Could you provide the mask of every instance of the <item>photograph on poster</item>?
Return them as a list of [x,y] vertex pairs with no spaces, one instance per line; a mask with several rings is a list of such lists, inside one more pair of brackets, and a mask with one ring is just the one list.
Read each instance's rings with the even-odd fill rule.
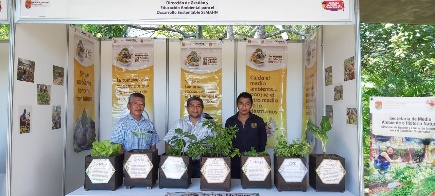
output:
[[330,67],[325,68],[325,86],[329,86],[332,85],[333,79],[332,70],[332,66],[328,66]]
[[367,180],[370,195],[396,195],[392,192],[399,192],[395,189],[410,189],[414,186],[413,195],[430,195],[425,193],[430,193],[434,191],[433,183],[435,172],[435,146],[434,139],[424,139],[407,137],[374,135],[372,141],[373,142],[370,149],[371,154],[370,161],[370,174]]
[[333,124],[333,105],[326,105],[326,116],[330,117],[329,118],[330,125],[331,124]]
[[19,120],[20,130],[20,134],[27,133],[31,132],[30,131],[30,125],[31,121],[30,118],[32,107],[29,105],[22,105],[18,107],[19,115],[20,115]]
[[95,122],[91,117],[86,110],[85,108],[82,113],[79,117],[74,124],[74,136],[73,147],[75,152],[80,152],[84,150],[88,150],[92,148],[92,144],[96,139]]
[[264,65],[264,63],[266,56],[265,52],[260,48],[257,48],[252,54],[250,59],[253,65],[258,66],[260,67]]
[[61,106],[59,105],[55,105],[54,107],[53,105],[52,112],[52,130],[56,129],[60,129],[61,127]]
[[334,101],[338,101],[343,100],[343,85],[338,85],[334,87]]
[[351,107],[347,107],[346,112],[346,124],[349,125],[357,125],[357,108]]
[[64,77],[64,68],[62,67],[57,66],[53,65],[53,85],[63,85]]
[[17,78],[17,80],[21,81],[30,82],[34,83],[34,76],[35,66],[35,62],[33,61],[21,58],[18,58]]
[[50,105],[50,100],[51,86],[49,85],[41,84],[37,84],[37,104],[40,105]]
[[353,56],[349,58],[344,60],[344,81],[354,80],[355,78],[355,67],[354,58]]

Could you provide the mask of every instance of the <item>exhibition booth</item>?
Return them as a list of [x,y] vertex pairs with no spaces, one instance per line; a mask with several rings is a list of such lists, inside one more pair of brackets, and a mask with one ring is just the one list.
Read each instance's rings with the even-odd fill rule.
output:
[[[154,124],[161,141],[157,146],[159,155],[165,152],[165,146],[162,140],[171,124],[185,114],[184,104],[187,97],[197,95],[203,98],[206,106],[204,111],[211,114],[216,121],[223,122],[237,111],[235,99],[239,93],[246,91],[254,95],[255,112],[264,114],[265,121],[277,124],[268,141],[267,150],[272,157],[277,135],[284,134],[289,141],[305,136],[305,125],[308,118],[319,124],[323,116],[328,115],[333,128],[328,134],[327,153],[339,155],[345,159],[343,178],[345,185],[344,195],[363,195],[362,162],[362,140],[359,48],[358,25],[358,2],[353,0],[308,2],[275,0],[268,3],[247,1],[228,2],[216,0],[194,1],[147,1],[127,0],[122,2],[92,1],[37,1],[16,0],[13,7],[6,7],[13,15],[2,19],[11,24],[11,42],[0,42],[1,92],[9,92],[0,101],[9,110],[0,119],[7,133],[0,137],[8,146],[0,146],[0,156],[5,157],[6,163],[0,162],[0,177],[4,173],[6,195],[161,195],[176,192],[199,192],[199,181],[194,179],[189,189],[160,189],[155,186],[150,189],[138,187],[128,189],[121,187],[114,191],[94,190],[84,191],[85,167],[85,156],[90,155],[90,141],[110,139],[114,122],[126,113],[126,96],[132,92],[142,92],[146,97],[146,115]],[[180,25],[317,25],[304,40],[267,40],[247,38],[242,40],[217,40],[126,38],[99,39],[72,24],[157,24]],[[240,181],[234,180],[230,193],[255,193],[273,195],[290,194],[273,189],[241,189]],[[317,192],[311,188],[306,192],[297,192],[302,195],[337,195],[333,192]],[[260,63],[252,60],[260,50],[267,57]],[[132,53],[133,58],[127,60],[120,57],[125,48]],[[200,57],[199,65],[186,58],[197,53]],[[321,145],[318,141],[314,153],[322,153]]]

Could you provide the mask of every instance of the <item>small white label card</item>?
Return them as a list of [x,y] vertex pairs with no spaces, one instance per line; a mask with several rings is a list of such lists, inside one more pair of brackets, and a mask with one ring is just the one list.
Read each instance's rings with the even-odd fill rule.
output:
[[324,159],[320,164],[316,170],[317,173],[319,177],[324,184],[339,184],[344,176],[345,176],[346,172],[339,160]]
[[269,165],[264,157],[248,157],[245,163],[242,167],[242,170],[247,177],[249,181],[264,181],[267,177],[271,170],[270,165]]
[[223,158],[207,158],[207,159],[201,169],[201,173],[203,174],[205,178],[208,183],[223,183],[227,177],[230,172],[230,169]]
[[146,178],[153,167],[152,163],[146,154],[131,154],[124,166],[125,171],[129,174],[130,178]]
[[109,159],[93,159],[87,169],[86,168],[86,173],[91,181],[91,182],[95,184],[100,183],[108,183],[115,171],[115,170]]
[[301,159],[297,158],[286,158],[288,159],[284,159],[283,163],[281,165],[278,170],[285,182],[302,182],[302,181],[306,175],[308,170],[304,164]]
[[165,174],[166,178],[173,179],[181,179],[182,175],[187,171],[187,167],[182,158],[183,157],[178,157],[168,156],[164,163],[163,163],[161,167],[164,174]]

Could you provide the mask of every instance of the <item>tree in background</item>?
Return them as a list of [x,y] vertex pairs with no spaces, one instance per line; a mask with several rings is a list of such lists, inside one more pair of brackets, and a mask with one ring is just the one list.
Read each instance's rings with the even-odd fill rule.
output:
[[360,24],[361,51],[362,89],[362,96],[364,147],[364,173],[367,178],[369,174],[369,165],[371,131],[370,133],[370,121],[369,98],[373,96],[404,97],[419,97],[434,96],[435,88],[435,79],[434,75],[435,67],[435,26],[421,25],[393,24]]
[[9,25],[7,24],[0,24],[0,40],[6,40],[10,38],[10,34]]
[[77,25],[81,28],[99,37],[109,38],[114,37],[139,37],[143,36],[154,37],[177,38],[190,39],[188,38],[199,39],[233,39],[256,38],[284,39],[297,40],[303,39],[305,35],[313,26],[295,25],[271,25],[261,26],[263,25],[255,26],[223,26],[215,25],[211,26],[191,25],[90,25],[87,24],[83,25]]

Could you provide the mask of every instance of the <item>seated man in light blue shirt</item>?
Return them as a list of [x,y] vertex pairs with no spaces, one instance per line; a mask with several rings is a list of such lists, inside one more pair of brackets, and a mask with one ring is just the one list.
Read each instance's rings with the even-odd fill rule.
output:
[[128,115],[122,118],[118,121],[115,124],[111,138],[111,142],[120,144],[122,146],[121,153],[127,152],[136,149],[156,149],[156,145],[160,140],[152,122],[144,117],[142,114],[144,110],[145,106],[145,96],[140,93],[132,93],[129,97],[127,108],[131,111]]
[[[175,135],[175,129],[180,128],[185,132],[188,132],[196,136],[197,140],[199,140],[211,135],[211,130],[207,127],[202,125],[205,120],[212,119],[209,115],[203,112],[204,105],[202,99],[198,97],[194,96],[187,100],[186,108],[188,113],[188,115],[174,122],[174,123],[169,130],[164,139],[167,142]],[[194,159],[192,162],[192,167],[193,171],[192,176],[194,178],[200,178],[200,165],[198,159]],[[188,146],[191,141],[190,139],[186,138],[186,146]],[[170,148],[171,143],[167,143]],[[188,149],[185,148],[184,151]]]

